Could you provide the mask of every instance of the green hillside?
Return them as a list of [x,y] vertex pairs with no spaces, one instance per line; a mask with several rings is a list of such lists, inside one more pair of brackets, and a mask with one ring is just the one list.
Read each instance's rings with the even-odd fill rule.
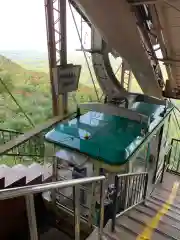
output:
[[[26,69],[18,64],[5,57],[0,54],[0,76],[11,91],[16,99],[35,124],[39,123],[44,121],[52,116],[52,111],[50,85],[49,78],[48,74],[44,72],[34,71]],[[20,110],[9,95],[4,88],[4,87],[0,82],[0,123],[1,127],[11,129],[23,131],[31,126]],[[86,101],[90,99],[95,101],[96,97],[93,88],[86,86],[82,84],[79,84],[79,89],[74,95],[78,102]],[[69,97],[69,102],[71,108],[75,107],[74,101],[72,97]]]

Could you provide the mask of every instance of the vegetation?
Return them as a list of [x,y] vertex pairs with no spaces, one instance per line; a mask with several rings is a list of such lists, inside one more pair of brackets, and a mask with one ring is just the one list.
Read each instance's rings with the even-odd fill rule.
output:
[[[20,65],[14,62],[22,62],[23,57],[19,54],[10,55],[10,51],[7,55],[15,61],[13,61],[6,57],[0,55],[0,77],[8,88],[12,93],[15,98],[24,111],[32,120],[36,124],[43,122],[52,116],[52,108],[50,87],[49,76],[47,70],[47,60],[44,56],[42,57],[40,56],[34,57],[35,61],[31,60],[26,60],[24,64]],[[0,81],[0,124],[1,128],[17,130],[22,132],[31,127],[30,123],[28,121],[25,117],[22,111],[15,103],[12,98],[7,92],[2,83]],[[87,101],[96,101],[97,99],[94,89],[92,86],[91,76],[90,76],[83,57],[80,54],[76,59],[73,55],[69,56],[69,61],[74,62],[82,65],[82,72],[79,87],[77,92],[69,94],[69,106],[72,110],[76,108],[77,103]],[[132,87],[132,91],[137,92],[141,91],[137,83],[134,78]],[[111,61],[116,70],[117,66],[117,62],[111,59]],[[99,88],[98,90],[100,97],[102,94]],[[177,130],[173,130],[173,137],[175,134]],[[44,68],[44,72],[39,70]],[[21,57],[21,61],[17,59]],[[33,57],[32,53],[30,57]],[[94,74],[92,70],[93,78]],[[26,65],[27,68],[23,67]]]
[[[42,122],[51,117],[52,113],[52,108],[50,88],[49,78],[48,73],[44,72],[40,72],[32,70],[28,70],[22,67],[9,59],[5,57],[0,55],[0,77],[4,83],[12,93],[15,98],[24,111],[32,120],[36,124]],[[1,128],[14,129],[12,130],[24,131],[31,126],[19,107],[15,103],[12,98],[7,92],[2,83],[0,83],[0,124]],[[93,88],[79,83],[79,88],[77,92],[69,96],[70,107],[75,107],[74,99],[75,97],[77,102],[81,102],[91,100],[96,100],[96,96]]]
[[[1,55],[0,56],[0,77],[4,83],[0,82],[0,124],[1,128],[15,130],[23,132],[29,128],[31,128],[31,125],[19,107],[15,103],[12,98],[8,93],[4,85],[8,88],[24,111],[32,120],[34,124],[37,124],[43,122],[52,116],[52,106],[49,77],[47,69],[47,63],[43,62],[42,59],[35,61],[34,65],[33,65],[31,61],[24,64],[20,65],[9,59]],[[87,101],[95,101],[97,98],[94,89],[92,88],[92,84],[88,70],[84,62],[76,59],[76,63],[82,64],[83,66],[78,92],[69,94],[69,106],[71,109],[75,108],[77,103]],[[176,118],[172,118],[170,126],[169,138],[173,137],[179,139],[180,135],[180,129],[178,129]],[[1,162],[10,166],[21,162],[23,159],[5,156],[1,158]],[[132,89],[133,92],[139,92],[140,88],[134,78]],[[102,94],[99,88],[98,90],[100,97]],[[26,162],[33,161],[26,158]],[[32,160],[39,161],[37,158]],[[180,116],[178,115],[178,120]],[[178,105],[177,100],[176,103]]]

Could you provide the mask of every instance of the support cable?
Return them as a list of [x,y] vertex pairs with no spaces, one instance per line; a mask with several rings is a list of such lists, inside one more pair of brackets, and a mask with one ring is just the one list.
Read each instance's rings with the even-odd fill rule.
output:
[[176,7],[175,5],[171,4],[166,0],[163,1],[170,7],[174,9],[179,12],[180,12],[180,8]]
[[35,127],[35,125],[28,115],[26,114],[24,110],[13,95],[9,89],[3,81],[1,77],[0,80],[1,83],[4,87],[7,92],[11,97],[15,103],[24,115],[25,117],[28,121],[32,127]]
[[78,27],[75,17],[73,12],[72,7],[69,1],[69,5],[72,16],[75,26],[78,36],[81,46],[81,48],[83,52],[87,66],[92,80],[94,88],[97,98],[97,99],[100,103],[100,97],[99,99],[98,91],[95,84],[92,73],[90,67],[86,53],[84,49],[84,48],[81,37]]

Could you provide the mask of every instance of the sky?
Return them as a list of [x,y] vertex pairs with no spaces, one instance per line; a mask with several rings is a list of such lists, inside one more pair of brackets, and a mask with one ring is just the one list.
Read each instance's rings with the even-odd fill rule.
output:
[[[45,19],[44,0],[0,0],[0,50],[27,50],[46,51],[47,49],[46,26]],[[69,9],[68,10],[67,18],[68,20],[68,46],[69,50],[73,50],[79,46],[79,41]]]

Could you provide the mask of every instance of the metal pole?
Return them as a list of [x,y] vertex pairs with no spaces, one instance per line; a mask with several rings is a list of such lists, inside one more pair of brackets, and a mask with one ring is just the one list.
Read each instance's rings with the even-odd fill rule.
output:
[[166,155],[165,154],[164,160],[162,172],[161,177],[160,183],[164,182],[163,181],[165,171],[166,167],[167,160],[168,156]]
[[171,148],[170,146],[170,152],[169,150],[167,161],[168,169],[170,169],[170,165],[171,161],[170,162],[171,158],[172,151],[173,145],[173,138],[171,141],[171,146],[170,144]]
[[125,63],[123,59],[122,61],[121,74],[121,84],[124,88],[125,74]]
[[[178,142],[176,140],[176,148],[174,157],[174,161],[176,164],[176,160],[177,150]],[[177,173],[177,163],[176,166],[176,170],[175,170]],[[173,170],[174,170],[174,169],[173,168]]]
[[144,192],[143,198],[145,201],[146,198],[148,185],[148,175],[149,174],[145,175],[145,179]]
[[132,72],[133,71],[129,70],[128,84],[128,92],[132,91],[131,90],[132,80]]
[[125,179],[125,209],[128,208],[129,202],[129,193],[131,189],[130,188],[130,178],[128,175]]
[[[58,173],[57,168],[57,157],[53,157],[52,170],[52,181],[55,182],[57,181],[57,171]],[[57,189],[52,189],[51,192],[52,202],[55,207],[56,204],[56,193]]]
[[[180,162],[180,153],[179,151],[177,162],[178,160],[177,167],[176,171],[179,172]],[[179,141],[177,141],[177,144],[179,144]],[[179,148],[178,147],[178,149],[179,149]]]
[[53,68],[57,67],[56,66],[56,51],[55,44],[54,26],[54,22],[53,5],[53,0],[45,0],[46,19],[47,37],[48,52],[49,60],[49,68],[50,80],[51,84],[52,98],[53,112],[54,116],[58,116],[59,110],[58,102],[57,97],[56,90],[55,88],[57,87],[53,76]]
[[[113,206],[112,221],[112,232],[114,232],[115,228],[115,224],[117,209],[117,200],[119,189],[119,179],[117,175],[115,178],[115,192],[113,202]],[[121,188],[121,192],[122,194],[122,190]]]
[[153,179],[153,183],[157,182],[156,181],[157,176],[158,166],[160,160],[161,146],[163,133],[164,127],[164,125],[163,125],[160,130],[159,134],[159,138],[158,141],[159,139],[158,144],[158,152],[156,162],[155,173]]
[[102,182],[101,180],[100,195],[100,219],[99,228],[98,239],[101,240],[102,235],[103,235],[104,219],[104,208],[105,192],[105,180],[103,180]]
[[73,187],[73,192],[74,208],[74,213],[75,213],[74,217],[75,223],[75,240],[80,240],[80,189],[79,185],[77,185]]
[[[60,50],[60,62],[61,66],[65,67],[67,64],[67,29],[66,18],[67,4],[65,0],[59,0],[60,18],[60,27],[61,39],[59,48]],[[68,94],[66,93],[65,92],[62,96],[62,108],[63,106],[62,113],[63,115],[67,113],[68,98]]]
[[38,234],[37,229],[36,216],[34,202],[34,198],[33,194],[28,194],[30,195],[25,196],[26,205],[28,221],[29,226],[30,238],[32,240],[38,240]]

